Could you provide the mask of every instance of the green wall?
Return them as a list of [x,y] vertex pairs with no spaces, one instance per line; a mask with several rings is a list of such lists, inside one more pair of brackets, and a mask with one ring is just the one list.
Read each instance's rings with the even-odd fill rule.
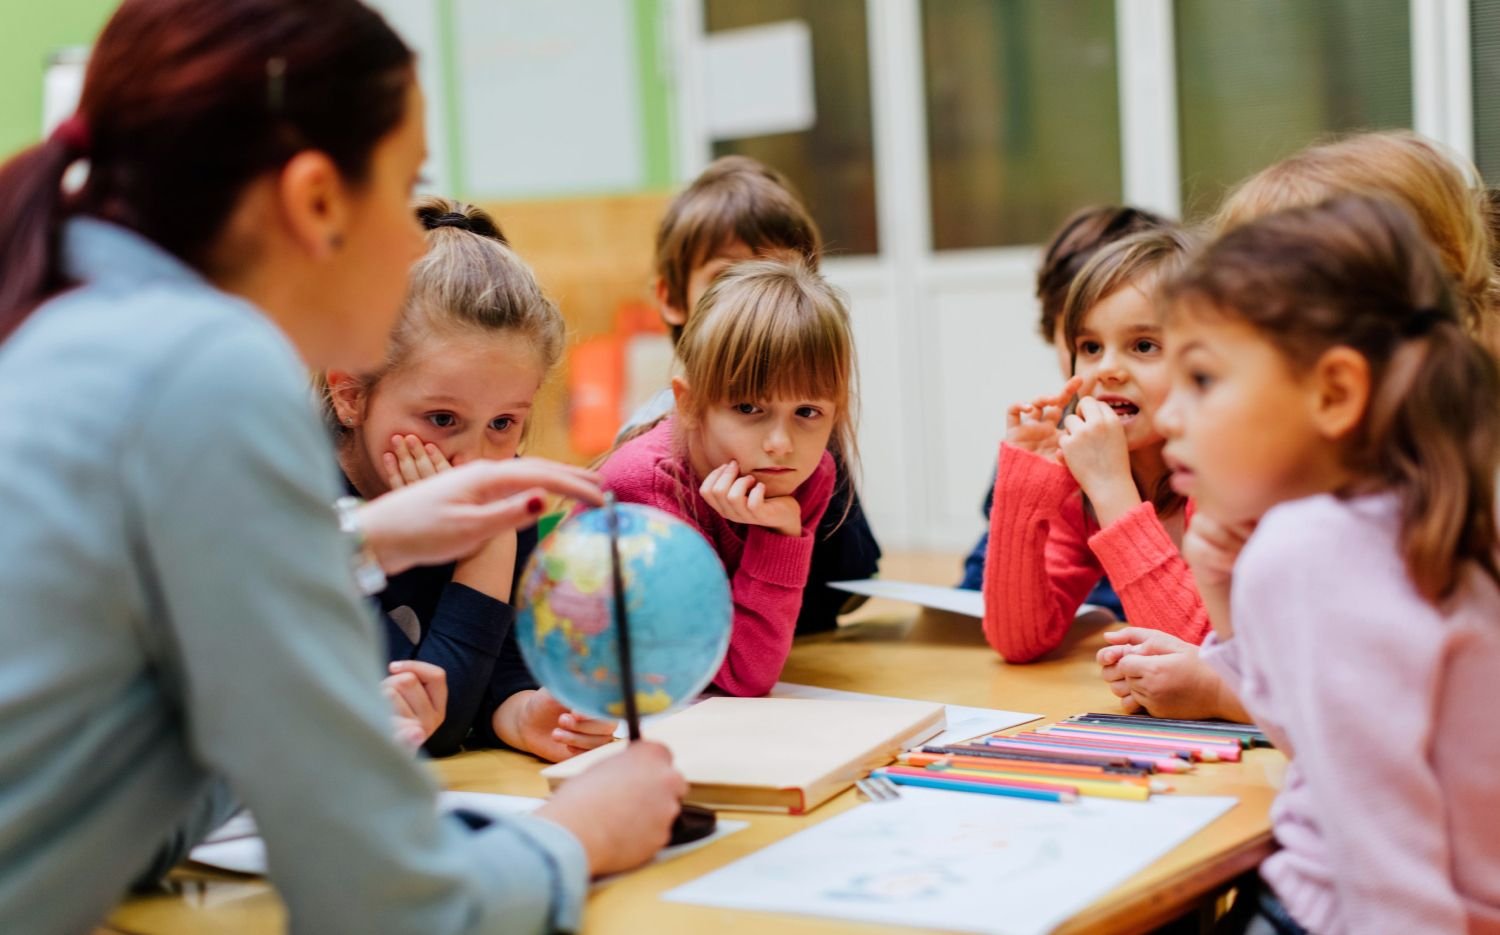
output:
[[[8,0],[0,33],[0,160],[39,139],[41,124],[42,78],[49,54],[62,47],[89,45],[120,0]],[[669,188],[674,182],[672,153],[671,94],[662,61],[660,19],[664,14],[664,0],[633,0],[636,21],[635,38],[639,64],[645,175],[640,184],[643,189]],[[446,42],[452,42],[451,0],[438,0],[438,9],[445,20]],[[458,152],[456,126],[450,126],[449,133],[453,159]],[[459,110],[451,96],[444,103],[451,122]],[[462,166],[454,166],[454,181],[462,188]],[[450,87],[455,84],[449,71]]]
[[40,136],[43,75],[49,54],[60,48],[90,44],[112,11],[118,4],[118,0],[20,0],[7,3],[0,32],[0,156],[6,156],[36,141]]

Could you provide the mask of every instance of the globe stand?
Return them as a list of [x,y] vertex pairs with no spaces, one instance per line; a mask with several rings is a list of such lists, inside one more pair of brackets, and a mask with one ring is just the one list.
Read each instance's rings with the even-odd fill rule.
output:
[[[609,535],[615,624],[625,713],[630,742],[640,741],[641,737],[627,611],[627,604],[618,546],[619,528],[613,492],[606,492],[604,505]],[[713,833],[717,824],[716,813],[709,809],[684,803],[673,824],[669,840],[669,847],[699,840]]]

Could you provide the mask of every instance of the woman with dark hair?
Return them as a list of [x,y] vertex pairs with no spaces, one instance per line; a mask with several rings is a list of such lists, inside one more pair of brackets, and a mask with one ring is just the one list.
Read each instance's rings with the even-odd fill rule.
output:
[[[1,476],[0,653],[0,932],[86,931],[132,882],[167,865],[239,799],[255,812],[294,932],[531,932],[576,926],[588,876],[641,864],[665,841],[685,785],[661,746],[637,745],[563,789],[535,814],[474,829],[437,811],[431,779],[391,736],[391,712],[377,686],[382,657],[373,620],[350,575],[351,548],[330,505],[339,494],[334,456],[304,387],[308,369],[361,369],[380,359],[423,239],[407,205],[426,149],[411,53],[378,16],[355,0],[125,0],[95,45],[78,113],[50,138],[0,167],[0,443],[15,456]],[[369,532],[361,557],[387,571],[460,557],[504,528],[534,519],[543,489],[597,501],[594,477],[543,462],[471,464],[369,504],[357,517]],[[86,162],[86,182],[65,192],[64,174]]]

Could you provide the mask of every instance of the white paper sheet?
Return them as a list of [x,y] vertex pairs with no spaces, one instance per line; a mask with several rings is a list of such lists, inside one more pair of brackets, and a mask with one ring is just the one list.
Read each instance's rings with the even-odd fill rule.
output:
[[705,128],[712,140],[736,139],[805,131],[816,125],[816,117],[811,32],[805,20],[788,20],[780,22],[711,33],[703,38],[703,87]]
[[1144,803],[1087,798],[1070,805],[904,787],[898,801],[862,805],[663,895],[671,901],[727,908],[792,913],[998,935],[1042,935],[1212,822],[1238,801],[1229,797],[1156,796]]
[[[946,706],[946,727],[943,732],[916,745],[943,745],[961,742],[1040,719],[1042,715],[950,704]],[[778,682],[771,691],[771,697],[875,701],[908,701],[914,699],[908,699],[846,691],[792,683]]]
[[[852,593],[901,601],[958,614],[982,619],[984,614],[982,592],[965,589],[886,579],[862,579],[830,582],[828,586]],[[1115,616],[1108,608],[1087,603],[1079,606],[1074,618],[1099,613]]]
[[967,616],[983,618],[983,592],[963,589],[884,579],[864,579],[830,582],[828,586],[852,593],[903,601]]
[[[240,812],[191,851],[190,859],[198,863],[238,873],[264,875],[267,869],[266,850],[252,816],[247,812]],[[545,800],[535,798],[462,791],[445,791],[439,795],[440,806],[445,810],[464,809],[493,817],[527,813],[539,807]],[[694,842],[663,849],[652,862],[669,860],[704,847],[722,838],[748,827],[748,822],[720,818],[713,834]],[[616,875],[593,881],[595,886],[606,884],[620,875]]]

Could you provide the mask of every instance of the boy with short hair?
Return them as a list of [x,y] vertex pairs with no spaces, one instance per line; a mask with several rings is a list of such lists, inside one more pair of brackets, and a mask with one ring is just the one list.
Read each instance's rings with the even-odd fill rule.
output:
[[[779,172],[745,155],[718,158],[671,202],[657,232],[655,292],[659,310],[675,344],[702,294],[720,274],[739,261],[759,258],[800,259],[816,271],[822,248],[820,231],[786,178]],[[817,532],[808,580],[797,624],[798,635],[835,629],[839,612],[858,605],[848,594],[826,587],[829,581],[868,578],[876,573],[881,553],[844,465],[839,464],[835,492]],[[674,406],[671,388],[664,388],[633,413],[620,433],[620,439],[631,437],[673,411]]]

